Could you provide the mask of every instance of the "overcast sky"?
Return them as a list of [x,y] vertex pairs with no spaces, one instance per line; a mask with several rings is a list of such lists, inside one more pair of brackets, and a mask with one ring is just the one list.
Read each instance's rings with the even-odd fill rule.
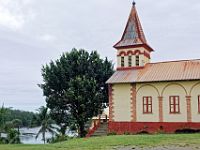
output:
[[[42,83],[41,72],[42,65],[58,58],[62,52],[69,51],[73,48],[83,48],[89,51],[94,50],[98,50],[102,57],[107,57],[115,62],[116,51],[111,47],[120,39],[126,24],[131,7],[132,0],[0,0],[0,105],[4,103],[8,107],[12,107],[16,109],[20,109],[33,111],[42,105],[45,105],[45,99],[42,95],[41,89],[37,87],[37,83]],[[152,56],[152,62],[171,60],[190,59],[200,58],[200,0],[167,0],[163,1],[147,0],[136,0],[137,8],[141,22],[149,44],[155,51]]]

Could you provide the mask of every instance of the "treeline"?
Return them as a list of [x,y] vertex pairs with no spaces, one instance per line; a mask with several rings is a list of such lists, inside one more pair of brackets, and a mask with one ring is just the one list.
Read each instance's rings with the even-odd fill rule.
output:
[[[10,108],[5,108],[4,105],[0,108],[0,144],[17,144],[21,143],[20,138],[20,128],[23,127],[29,127],[40,126],[36,123],[33,123],[34,118],[38,118],[36,117],[40,114],[36,114],[32,112],[23,111],[19,110],[13,110]],[[6,135],[7,136],[2,136],[2,133]]]
[[32,124],[32,120],[35,115],[36,115],[35,113],[26,111],[18,110],[7,109],[7,110],[4,116],[5,122],[8,122],[16,119],[21,120],[22,124],[21,123],[21,127],[26,127],[37,126],[36,124]]

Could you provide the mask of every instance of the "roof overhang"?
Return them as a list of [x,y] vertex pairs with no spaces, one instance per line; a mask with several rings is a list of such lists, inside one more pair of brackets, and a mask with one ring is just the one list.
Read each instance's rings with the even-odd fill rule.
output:
[[118,43],[113,46],[113,47],[118,50],[124,49],[135,48],[143,47],[149,51],[149,52],[153,52],[154,51],[153,48],[152,48],[147,44],[141,44],[131,45],[121,46],[117,46],[118,44]]

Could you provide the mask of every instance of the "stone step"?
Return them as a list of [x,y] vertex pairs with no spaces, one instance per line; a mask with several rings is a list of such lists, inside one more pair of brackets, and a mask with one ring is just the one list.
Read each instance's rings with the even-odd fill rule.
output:
[[94,132],[107,132],[107,129],[103,130],[97,130]]
[[93,133],[107,133],[107,129],[106,131],[96,131]]
[[98,128],[98,130],[107,130],[107,127],[103,128]]
[[101,123],[99,127],[91,136],[93,137],[102,136],[106,136],[107,135],[108,123],[104,123],[106,122],[102,123]]
[[99,128],[96,130],[107,130],[107,128]]

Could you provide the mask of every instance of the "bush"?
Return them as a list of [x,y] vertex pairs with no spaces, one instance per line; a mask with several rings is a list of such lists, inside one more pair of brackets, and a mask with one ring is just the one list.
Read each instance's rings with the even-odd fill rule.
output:
[[124,132],[124,135],[131,135],[130,132]]
[[111,132],[106,135],[110,136],[117,135],[117,133],[115,132]]
[[189,129],[179,129],[175,131],[175,133],[180,134],[184,134],[189,133],[187,134],[196,133],[200,133],[200,130],[191,129],[187,128]]
[[0,138],[0,144],[8,144],[9,142],[7,138],[1,137]]
[[56,135],[56,137],[53,137],[47,140],[48,143],[56,143],[69,140],[70,139],[72,138],[66,135]]

